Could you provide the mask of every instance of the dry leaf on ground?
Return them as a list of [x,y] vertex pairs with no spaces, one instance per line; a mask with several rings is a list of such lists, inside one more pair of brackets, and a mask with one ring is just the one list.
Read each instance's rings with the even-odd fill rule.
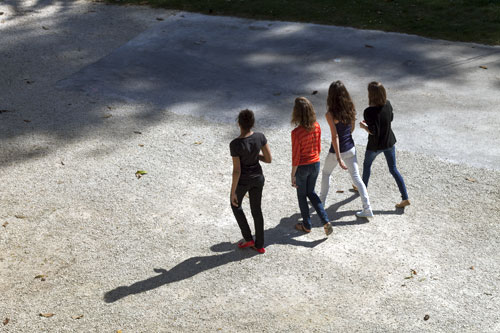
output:
[[488,69],[488,67],[486,66],[478,66],[483,69]]
[[72,316],[72,319],[79,319],[83,318],[84,315],[82,314],[80,315],[78,315]]
[[344,190],[337,190],[336,193],[344,193]]
[[466,180],[470,182],[476,182],[476,179],[475,179],[471,177],[466,177]]
[[26,219],[27,217],[23,215],[17,214],[19,215],[15,215],[16,218],[21,219]]
[[5,228],[6,228],[6,226],[10,223],[6,222],[1,225]]
[[425,315],[424,318],[425,322],[426,321],[431,317],[429,315]]
[[193,143],[196,145],[201,145],[202,143],[202,141],[197,141]]
[[5,318],[3,322],[3,325],[7,325],[9,323],[10,319],[9,318]]
[[138,131],[134,131],[135,134],[142,134],[142,132]]
[[47,318],[49,318],[55,315],[54,313],[40,313],[39,316]]
[[107,114],[105,115],[101,118],[108,119],[106,118],[110,118],[113,116],[111,114]]

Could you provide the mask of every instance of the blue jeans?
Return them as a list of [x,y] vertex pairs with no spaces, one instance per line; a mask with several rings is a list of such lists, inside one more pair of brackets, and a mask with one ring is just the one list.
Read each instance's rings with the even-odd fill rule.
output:
[[367,188],[370,176],[370,172],[371,166],[373,162],[377,155],[383,152],[385,156],[388,166],[390,172],[396,181],[398,187],[401,194],[402,200],[407,200],[408,196],[405,184],[403,179],[396,166],[396,160],[395,145],[390,148],[376,151],[366,150],[365,155],[363,166],[363,173],[362,178],[364,183]]
[[319,197],[314,190],[320,167],[320,161],[312,164],[298,166],[295,176],[296,177],[297,193],[299,206],[303,220],[303,224],[305,228],[310,229],[312,227],[310,219],[309,208],[307,201],[308,197],[321,220],[323,225],[329,222],[329,219],[321,201]]

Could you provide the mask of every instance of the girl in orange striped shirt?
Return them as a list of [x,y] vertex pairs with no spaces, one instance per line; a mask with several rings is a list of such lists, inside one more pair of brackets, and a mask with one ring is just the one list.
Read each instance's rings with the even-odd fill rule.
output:
[[299,206],[303,220],[303,222],[295,225],[295,228],[304,232],[309,233],[312,227],[310,219],[309,208],[307,201],[307,197],[315,209],[323,224],[324,230],[327,235],[331,234],[333,230],[326,212],[320,199],[314,190],[316,181],[320,170],[320,160],[319,156],[321,149],[321,131],[320,126],[316,121],[316,117],[313,106],[309,100],[303,97],[299,97],[295,99],[295,103],[292,114],[292,123],[297,127],[291,132],[292,140],[292,165],[291,180],[292,186],[296,188]]

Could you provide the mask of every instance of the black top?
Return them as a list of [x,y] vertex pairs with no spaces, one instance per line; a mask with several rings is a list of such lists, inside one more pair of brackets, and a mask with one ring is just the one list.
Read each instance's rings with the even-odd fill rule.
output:
[[[340,153],[346,152],[354,147],[354,142],[352,137],[351,124],[346,124],[339,122],[335,125],[336,129],[339,140],[339,147]],[[335,153],[335,152],[334,148],[332,143],[329,152],[331,153]]]
[[384,106],[369,107],[364,110],[364,119],[371,133],[368,138],[367,150],[375,151],[390,148],[396,143],[396,138],[391,128],[391,123],[393,119],[393,109],[388,99]]
[[230,144],[230,148],[231,156],[240,158],[241,171],[240,180],[255,178],[263,174],[262,169],[259,163],[259,153],[262,147],[268,142],[263,133],[254,132],[253,134],[247,137],[234,139]]

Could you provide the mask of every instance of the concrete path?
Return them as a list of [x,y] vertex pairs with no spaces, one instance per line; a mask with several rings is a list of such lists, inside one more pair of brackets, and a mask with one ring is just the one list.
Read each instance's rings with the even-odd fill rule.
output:
[[[497,102],[498,74],[497,48],[429,40],[415,37],[293,23],[261,22],[194,15],[144,7],[114,6],[92,1],[0,0],[0,188],[0,332],[10,332],[267,332],[500,332],[500,223],[500,172],[498,168]],[[375,160],[368,190],[376,217],[369,220],[354,217],[362,202],[351,190],[349,175],[338,168],[331,176],[331,191],[325,205],[335,231],[326,239],[316,215],[312,233],[305,235],[292,228],[300,220],[296,192],[290,185],[290,108],[295,95],[308,95],[322,114],[328,83],[339,78],[347,82],[360,111],[366,103],[365,83],[374,78],[385,82],[396,110],[395,129],[398,139],[398,167],[406,181],[412,204],[403,211],[393,207],[401,197],[382,157]],[[260,255],[235,248],[241,236],[229,204],[231,161],[228,144],[239,133],[233,118],[242,107],[254,107],[260,120],[256,129],[265,133],[272,148],[273,164],[263,166],[266,180],[263,196],[266,254]],[[356,131],[358,158],[362,160],[365,137]],[[329,132],[324,128],[322,161],[329,144]],[[136,178],[138,170],[149,172]],[[457,160],[453,164],[438,157]],[[243,207],[249,213],[248,200]]]
[[[373,80],[384,82],[396,111],[394,127],[399,143],[398,148],[441,157],[448,160],[500,170],[500,119],[498,115],[500,100],[500,48],[427,39],[415,36],[300,23],[259,21],[185,13],[179,13],[147,30],[102,59],[61,81],[57,86],[125,100],[148,101],[161,108],[180,114],[200,116],[213,121],[233,122],[235,110],[250,108],[256,111],[260,123],[267,127],[282,127],[288,123],[293,100],[297,95],[311,98],[325,126],[323,115],[328,86],[333,80],[342,80],[351,92],[357,106],[360,118],[367,103],[366,85]],[[362,130],[355,134],[355,142],[363,143],[366,139]]]

